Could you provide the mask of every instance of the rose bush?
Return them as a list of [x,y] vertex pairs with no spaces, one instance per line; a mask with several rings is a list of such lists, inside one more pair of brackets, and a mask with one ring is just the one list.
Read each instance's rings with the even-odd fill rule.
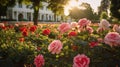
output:
[[[100,26],[94,26],[91,21],[85,18],[79,20],[78,23],[74,23],[68,24],[70,23],[54,24],[41,24],[37,26],[31,25],[32,26],[26,25],[8,25],[10,24],[4,25],[5,24],[0,25],[0,60],[3,59],[9,59],[14,63],[14,67],[18,67],[19,65],[16,66],[16,64],[23,64],[23,66],[31,64],[32,66],[33,67],[37,66],[42,67],[87,67],[113,67],[120,66],[120,41],[120,35],[116,27],[113,29],[112,23],[110,28],[108,23],[105,24],[101,24]],[[107,24],[107,30],[105,26]]]

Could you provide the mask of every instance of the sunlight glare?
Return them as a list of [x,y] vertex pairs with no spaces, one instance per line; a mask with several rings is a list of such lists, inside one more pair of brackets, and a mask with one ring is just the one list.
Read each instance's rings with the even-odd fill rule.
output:
[[89,3],[94,10],[94,12],[97,12],[97,7],[101,5],[100,4],[101,0],[77,0],[79,1],[74,0],[70,0],[66,6],[64,6],[64,13],[67,17],[69,14],[69,10],[73,8],[73,7],[77,7],[84,10],[85,8],[84,7],[80,7],[80,6],[83,2],[88,3]]
[[78,2],[74,0],[70,0],[66,6],[64,8],[64,13],[67,17],[69,14],[69,10],[74,7],[79,7],[79,3]]

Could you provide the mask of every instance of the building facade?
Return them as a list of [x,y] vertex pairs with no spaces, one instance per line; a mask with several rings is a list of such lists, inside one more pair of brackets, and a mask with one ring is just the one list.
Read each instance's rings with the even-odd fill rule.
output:
[[[31,8],[29,8],[33,6],[32,5],[28,5],[30,6],[23,4],[19,4],[17,1],[16,4],[14,7],[8,7],[7,14],[7,18],[9,19],[13,19],[17,21],[23,20],[32,21],[33,20],[33,16],[34,10]],[[59,16],[54,17],[54,13],[50,10],[47,8],[48,4],[49,3],[42,2],[43,7],[39,9],[38,17],[38,21],[60,21],[61,19],[61,17]]]

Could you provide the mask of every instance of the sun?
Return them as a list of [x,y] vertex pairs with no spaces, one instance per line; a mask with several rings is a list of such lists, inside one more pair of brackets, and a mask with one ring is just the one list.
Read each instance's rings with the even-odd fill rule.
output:
[[79,3],[75,0],[70,0],[66,6],[64,8],[64,13],[67,17],[69,14],[69,10],[73,8],[74,7],[79,7]]
[[95,13],[96,11],[97,13],[98,6],[100,6],[100,4],[101,0],[76,0],[78,1],[74,0],[70,0],[66,6],[64,6],[64,13],[67,17],[69,14],[69,10],[73,8],[73,7],[77,7],[81,9],[85,9],[86,8],[79,6],[84,2],[85,3],[89,3],[93,9]]

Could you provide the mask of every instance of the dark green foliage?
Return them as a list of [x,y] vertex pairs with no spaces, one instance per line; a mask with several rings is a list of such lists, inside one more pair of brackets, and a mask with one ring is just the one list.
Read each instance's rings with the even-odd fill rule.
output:
[[111,15],[119,20],[120,20],[120,0],[111,0],[111,6],[110,7]]
[[15,5],[15,1],[17,0],[0,0],[0,16],[6,16],[7,7],[9,7],[7,6],[11,7]]
[[102,12],[100,16],[100,19],[108,19],[108,17],[107,12]]

